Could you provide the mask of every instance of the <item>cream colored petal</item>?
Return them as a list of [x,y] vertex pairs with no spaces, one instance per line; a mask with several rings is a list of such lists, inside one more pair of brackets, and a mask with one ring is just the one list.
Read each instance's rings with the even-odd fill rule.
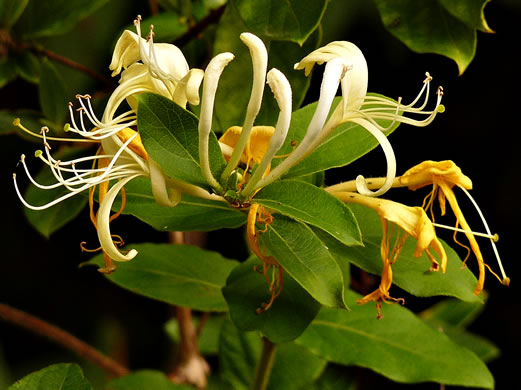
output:
[[188,102],[193,105],[198,105],[200,101],[199,96],[199,88],[201,84],[204,77],[204,71],[200,69],[196,69],[194,68],[189,71],[176,85],[174,94],[173,98],[174,102],[183,107],[185,107]]
[[136,34],[128,30],[125,30],[118,40],[115,47],[109,69],[113,71],[112,74],[113,77],[117,75],[121,72],[122,68],[126,69],[130,65],[140,60],[139,45],[138,40],[141,38]]
[[166,207],[175,207],[180,202],[181,198],[181,191],[170,187],[170,195],[169,195],[166,183],[166,179],[164,174],[161,168],[157,163],[150,159],[148,161],[150,176],[152,191],[155,201],[160,205]]
[[110,221],[110,215],[113,202],[120,191],[129,181],[141,175],[134,175],[119,181],[112,186],[105,196],[102,202],[101,202],[97,217],[97,229],[99,241],[104,252],[113,260],[124,262],[132,260],[138,253],[136,249],[131,249],[128,253],[124,254],[116,247],[112,239],[109,223]]

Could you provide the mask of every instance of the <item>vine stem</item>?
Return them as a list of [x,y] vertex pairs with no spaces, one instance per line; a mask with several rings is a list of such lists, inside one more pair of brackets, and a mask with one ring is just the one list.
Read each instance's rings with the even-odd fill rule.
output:
[[257,368],[254,381],[252,390],[265,390],[267,386],[274,361],[276,348],[276,344],[275,344],[266,338],[262,338],[263,343],[261,355]]
[[26,329],[34,333],[47,338],[54,342],[101,367],[109,374],[117,377],[126,375],[130,372],[127,368],[71,334],[37,317],[23,311],[14,308],[6,304],[0,303],[0,318],[8,322]]

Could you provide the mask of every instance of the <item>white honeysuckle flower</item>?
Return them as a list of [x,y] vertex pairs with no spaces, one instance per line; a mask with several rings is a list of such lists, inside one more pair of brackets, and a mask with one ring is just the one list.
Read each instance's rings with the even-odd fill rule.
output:
[[[149,178],[154,198],[158,204],[167,207],[175,207],[180,200],[182,192],[202,198],[223,200],[219,196],[210,194],[202,188],[166,176],[159,165],[150,159],[135,128],[137,124],[135,95],[144,92],[158,93],[185,107],[187,103],[199,104],[199,88],[205,72],[198,69],[190,70],[180,50],[172,44],[158,44],[153,42],[153,30],[147,40],[141,38],[140,21],[139,16],[135,23],[138,34],[127,31],[121,36],[116,46],[110,68],[115,76],[121,73],[120,84],[114,91],[109,99],[101,119],[97,117],[92,107],[90,95],[76,95],[80,106],[75,111],[69,103],[71,123],[66,125],[65,130],[79,134],[83,139],[59,139],[46,137],[46,129],[42,131],[45,152],[35,154],[50,168],[57,182],[51,185],[41,185],[34,180],[25,163],[25,155],[20,159],[30,181],[40,189],[65,188],[70,192],[44,205],[36,206],[28,204],[19,191],[15,173],[13,177],[17,193],[24,205],[35,210],[45,209],[86,190],[90,191],[91,218],[97,230],[101,248],[105,252],[106,267],[101,271],[109,272],[115,269],[110,260],[129,261],[138,254],[134,249],[124,253],[115,246],[121,242],[121,238],[110,234],[111,209],[116,197],[128,182],[140,176]],[[50,152],[51,148],[48,141],[83,141],[100,143],[97,155],[66,161],[55,160]],[[99,208],[96,216],[93,210],[94,190],[97,185],[99,189]],[[116,116],[116,111],[126,99],[132,109]],[[109,188],[110,181],[118,181]],[[31,132],[19,125],[24,131]]]
[[228,163],[221,177],[221,181],[226,180],[237,166],[245,148],[246,148],[255,119],[260,111],[266,78],[268,56],[266,48],[262,40],[253,34],[245,32],[240,35],[240,38],[249,49],[252,60],[253,72],[253,80],[250,98],[247,108],[246,116],[243,124],[241,134]]
[[213,111],[218,82],[223,71],[230,61],[234,60],[234,55],[230,53],[221,53],[214,57],[209,63],[206,69],[203,85],[203,93],[199,123],[198,127],[199,137],[199,152],[200,164],[204,178],[216,191],[220,192],[221,187],[211,172],[209,160],[209,136],[211,131]]
[[135,98],[136,94],[146,92],[157,93],[170,99],[184,108],[188,102],[194,105],[199,104],[199,87],[205,73],[200,69],[190,69],[181,50],[172,44],[164,43],[153,43],[153,25],[147,39],[141,38],[141,18],[139,15],[134,22],[138,34],[126,30],[117,42],[109,68],[113,71],[111,76],[115,76],[121,73],[120,84],[113,93],[108,101],[103,120],[107,121],[114,116],[116,111],[125,98],[133,110],[138,106]]
[[[444,108],[441,104],[443,90],[440,86],[437,91],[437,103],[432,111],[425,110],[429,95],[429,88],[432,78],[427,72],[423,87],[417,97],[409,105],[403,105],[400,97],[397,102],[383,97],[367,95],[368,73],[366,60],[358,47],[350,42],[338,41],[329,44],[311,53],[295,65],[295,69],[304,69],[306,77],[315,64],[329,63],[342,59],[345,67],[345,73],[341,78],[342,102],[336,108],[317,136],[314,137],[312,142],[296,154],[296,149],[288,159],[292,156],[293,161],[284,165],[285,161],[278,166],[271,174],[270,182],[275,180],[311,153],[340,125],[347,122],[357,123],[371,133],[379,142],[385,154],[387,162],[387,175],[384,184],[376,192],[369,189],[363,176],[357,176],[357,192],[367,196],[377,196],[381,195],[391,188],[396,172],[396,160],[391,145],[383,133],[391,128],[394,123],[399,122],[416,126],[425,126],[432,122],[438,112],[442,112]],[[405,114],[417,114],[427,116],[422,121],[405,116]],[[392,122],[390,126],[384,128],[376,120],[388,120]],[[425,93],[425,97],[419,108],[415,106]],[[267,177],[264,184],[268,183]]]
[[267,82],[273,93],[277,102],[280,111],[277,123],[268,147],[263,158],[256,169],[253,175],[244,189],[241,193],[245,198],[249,197],[255,189],[260,188],[257,185],[269,168],[272,160],[285,141],[290,125],[292,109],[292,91],[289,82],[282,72],[274,68],[267,73]]

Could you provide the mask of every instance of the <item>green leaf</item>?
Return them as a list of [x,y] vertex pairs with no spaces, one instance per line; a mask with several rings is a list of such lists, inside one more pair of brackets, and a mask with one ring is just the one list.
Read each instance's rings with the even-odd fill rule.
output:
[[233,270],[227,280],[226,285],[223,289],[223,294],[228,304],[231,317],[237,327],[244,331],[256,330],[261,331],[270,341],[278,343],[293,340],[303,332],[319,311],[320,305],[297,283],[288,275],[283,275],[284,283],[282,291],[273,304],[267,311],[258,314],[257,309],[261,307],[261,302],[268,302],[270,298],[269,287],[266,280],[262,274],[262,263],[257,257],[253,257]]
[[0,3],[0,28],[9,29],[18,19],[24,10],[30,0],[2,0]]
[[78,22],[91,14],[103,5],[109,0],[77,0],[73,1],[65,0],[41,1],[33,0],[29,2],[22,15],[17,26],[24,26],[20,30],[24,39],[50,36],[64,33],[73,28]]
[[467,348],[474,352],[479,358],[486,362],[492,360],[500,355],[500,350],[491,342],[479,336],[465,330],[465,327],[469,325],[483,310],[485,306],[479,303],[474,303],[464,302],[454,299],[446,299],[422,312],[420,316],[424,321],[432,327],[447,334],[454,342]]
[[14,59],[9,57],[7,59],[0,61],[0,89],[11,81],[16,77],[16,63]]
[[[86,205],[88,200],[87,196],[79,194],[62,201],[55,205],[43,210],[33,210],[28,208],[24,208],[24,212],[30,224],[47,239],[55,232],[72,220],[77,217]],[[40,206],[53,201],[71,192],[66,187],[60,186],[54,189],[41,189],[30,183],[25,194],[25,198],[28,203],[34,206]],[[35,177],[35,181],[43,185],[48,185],[56,183],[57,181],[49,166],[45,165]],[[74,148],[70,148],[61,153],[55,154],[55,158],[64,160],[72,158],[78,157],[84,154],[84,150]],[[18,182],[26,174],[19,174],[17,178]]]
[[[448,259],[447,269],[445,274],[441,272],[429,272],[431,264],[425,254],[418,258],[413,256],[416,246],[416,240],[408,237],[398,259],[392,268],[393,272],[393,283],[415,296],[423,297],[439,295],[452,296],[468,302],[482,302],[482,298],[473,294],[477,280],[468,268],[464,267],[456,252],[447,245],[443,243]],[[381,274],[382,268],[382,262],[380,252],[382,229],[380,219],[374,211],[359,205],[350,205],[362,232],[364,247],[350,247],[344,246],[342,252],[346,259],[361,269],[374,274]]]
[[432,319],[439,320],[451,325],[458,327],[466,327],[469,325],[483,312],[485,305],[480,302],[466,302],[455,299],[446,299],[442,301],[424,311],[421,314],[422,319],[429,321]]
[[[214,118],[214,129],[223,131],[234,125],[242,126],[251,91],[252,75],[252,67],[250,54],[248,49],[239,38],[240,34],[251,30],[244,24],[235,5],[232,1],[227,6],[218,26],[214,48],[214,53],[229,52],[234,54],[235,58],[225,69],[220,79],[217,94]],[[297,43],[286,41],[272,41],[270,37],[259,35],[268,49],[268,70],[274,67],[284,73],[292,87],[293,109],[299,107],[309,86],[309,79],[304,76],[302,72],[298,72],[293,69],[293,65],[319,46],[321,35],[319,28],[310,37],[302,47]],[[279,110],[270,88],[266,86],[261,110],[256,120],[255,125],[275,125]]]
[[[261,351],[261,339],[257,332],[240,332],[229,319],[224,324],[221,334],[220,344],[219,365],[223,381],[227,384],[226,389],[243,390],[250,390],[253,382],[255,371]],[[293,343],[276,344],[275,356],[273,366],[268,383],[267,390],[296,390],[308,385],[318,377],[323,370],[326,364],[324,360],[311,353],[304,348]]]
[[349,370],[343,367],[329,363],[324,371],[315,383],[310,387],[304,387],[300,389],[303,390],[357,390],[357,384],[356,377]]
[[[220,315],[218,316],[212,315],[205,321],[201,331],[197,339],[199,351],[203,355],[217,355],[218,353],[219,336],[226,316]],[[172,341],[178,344],[180,340],[179,328],[177,319],[174,318],[170,320],[165,324],[164,329]],[[202,318],[193,318],[194,327],[197,328]]]
[[[331,135],[306,158],[294,167],[286,174],[285,178],[294,178],[326,170],[331,168],[340,167],[347,165],[369,152],[379,145],[378,141],[366,130],[362,126],[348,122],[337,127]],[[300,142],[304,137],[317,105],[317,101],[304,107],[298,110],[293,113],[290,128],[284,144],[278,153],[283,154],[291,153],[294,148],[291,143]],[[340,102],[342,97],[336,97],[333,103],[331,113]],[[399,123],[395,123],[385,134],[389,135],[398,127]],[[392,123],[389,121],[377,120],[385,128]],[[272,168],[281,163],[284,159],[278,159],[273,161]],[[374,96],[382,96],[375,94],[370,94]]]
[[67,115],[68,109],[68,103],[64,80],[63,79],[54,65],[49,60],[44,59],[41,64],[39,92],[39,97],[40,105],[45,116],[54,124],[58,127],[62,126]]
[[376,4],[380,13],[383,23],[390,33],[400,40],[412,50],[419,53],[433,53],[440,54],[452,59],[457,63],[460,75],[464,72],[473,59],[475,53],[477,40],[476,33],[476,28],[489,31],[483,16],[483,8],[487,1],[483,0],[474,1],[466,0],[426,0],[419,2],[412,0],[376,0]]
[[487,25],[484,13],[484,9],[486,5],[490,0],[439,0],[440,4],[452,15],[461,21],[465,23],[468,27],[489,33],[495,32]]
[[360,231],[351,210],[343,203],[325,191],[310,184],[295,180],[281,180],[263,188],[253,198],[252,203],[257,203],[279,212],[284,215],[324,230],[346,245],[361,245]]
[[[204,188],[209,187],[203,176],[199,162],[198,120],[193,114],[182,108],[172,101],[160,95],[145,93],[138,96],[138,127],[146,149],[153,160],[157,162],[168,176],[197,185]],[[209,143],[210,164],[215,178],[219,176],[225,165],[224,158],[215,135],[211,132]]]
[[331,309],[323,309],[305,332],[296,342],[308,348],[315,353],[330,361],[346,365],[355,365],[369,368],[397,382],[411,383],[431,381],[452,385],[486,388],[493,388],[494,380],[486,366],[475,354],[451,341],[448,337],[425,324],[412,313],[400,305],[386,305],[383,319],[376,321],[374,305],[357,306],[355,302],[357,295],[352,293],[350,305],[354,308],[350,312]]
[[234,6],[248,31],[275,40],[283,40],[292,41],[302,45],[313,31],[317,28],[324,13],[327,5],[327,0],[320,0],[309,2],[304,6],[297,0],[277,1],[279,0],[258,0],[253,2],[245,0],[233,0],[228,6]]
[[[175,207],[168,208],[158,205],[155,201],[151,189],[150,180],[143,178],[136,178],[125,186],[127,203],[122,213],[133,215],[158,230],[165,231],[209,231],[224,228],[236,228],[246,223],[246,214],[229,206],[226,202],[208,200],[183,194],[180,203]],[[117,212],[120,208],[121,204],[118,198],[113,206],[113,210]]]
[[[222,257],[219,253],[205,250],[194,246],[166,244],[146,244],[131,245],[140,253],[133,261],[117,264],[118,268],[114,273],[105,276],[116,284],[137,294],[172,304],[205,311],[227,311],[227,306],[221,291],[231,270],[236,266],[236,262]],[[102,253],[89,261],[100,266],[105,265]]]
[[163,372],[152,370],[139,370],[122,377],[114,379],[107,384],[106,390],[151,390],[149,389],[158,390],[193,390],[193,387],[186,385],[174,384]]
[[277,260],[287,273],[292,277],[314,298],[323,305],[333,307],[346,307],[344,300],[344,285],[343,274],[337,262],[326,246],[309,226],[281,215],[276,215],[274,220],[268,227],[268,231],[260,235],[261,242]]
[[37,134],[43,125],[41,113],[30,110],[20,110],[14,111],[4,110],[0,110],[0,135],[14,133],[18,133],[25,138],[34,142],[42,143],[40,138],[39,138],[26,135],[17,127],[13,125],[13,121],[17,118],[20,118],[22,125]]
[[36,55],[28,51],[25,51],[16,57],[16,70],[19,76],[27,81],[35,84],[40,81],[40,63]]
[[92,390],[92,387],[85,378],[81,369],[77,364],[69,363],[62,363],[49,366],[39,371],[34,372],[17,381],[8,388],[8,390]]

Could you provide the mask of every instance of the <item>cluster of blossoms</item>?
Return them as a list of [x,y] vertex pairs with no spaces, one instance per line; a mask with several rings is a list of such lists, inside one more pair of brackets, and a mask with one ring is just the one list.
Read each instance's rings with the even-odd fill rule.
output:
[[[121,74],[120,83],[111,96],[101,119],[97,118],[91,106],[89,96],[77,96],[80,106],[77,114],[70,107],[71,123],[66,129],[81,135],[85,141],[101,143],[96,155],[69,161],[55,160],[50,153],[49,138],[42,132],[45,152],[36,153],[49,167],[57,180],[53,186],[43,186],[33,180],[22,157],[22,162],[31,181],[41,188],[66,187],[70,192],[47,205],[36,207],[29,205],[20,197],[29,208],[42,209],[88,189],[92,216],[106,260],[105,272],[115,269],[111,261],[128,261],[137,255],[135,250],[124,252],[116,246],[122,239],[111,234],[109,224],[120,212],[111,215],[112,205],[118,193],[124,194],[124,185],[138,176],[149,177],[156,202],[167,207],[175,207],[183,193],[231,203],[229,193],[233,193],[233,204],[248,211],[247,236],[251,249],[263,262],[266,279],[270,285],[271,301],[263,307],[268,308],[282,289],[282,269],[275,258],[266,254],[264,248],[260,248],[258,225],[268,225],[276,217],[263,207],[250,202],[259,190],[277,180],[317,149],[340,125],[349,122],[361,126],[376,139],[384,151],[387,163],[387,175],[383,178],[369,179],[359,175],[355,180],[324,188],[328,192],[345,203],[360,204],[376,211],[381,218],[383,231],[381,250],[383,270],[380,286],[376,291],[360,299],[360,303],[396,301],[389,294],[392,278],[392,264],[397,260],[406,238],[411,235],[417,242],[415,257],[425,253],[432,263],[431,269],[446,271],[447,255],[436,235],[436,225],[432,208],[437,196],[443,216],[447,201],[457,219],[455,230],[465,234],[478,261],[479,277],[474,293],[479,294],[483,287],[486,266],[475,238],[459,207],[453,189],[457,187],[470,197],[471,182],[454,163],[425,161],[397,178],[395,155],[385,133],[397,122],[418,126],[427,126],[443,108],[441,104],[443,89],[438,87],[435,108],[426,111],[432,79],[428,73],[418,96],[409,104],[374,95],[367,95],[368,73],[366,61],[361,51],[351,42],[333,42],[312,52],[295,65],[295,69],[303,69],[307,77],[315,64],[325,64],[318,103],[303,138],[287,156],[272,170],[271,164],[286,140],[292,116],[292,89],[284,74],[275,68],[267,71],[268,55],[264,43],[253,34],[244,33],[239,37],[249,49],[253,65],[253,82],[244,122],[225,131],[219,142],[227,164],[220,177],[215,177],[210,168],[209,145],[216,92],[221,74],[235,55],[223,52],[212,59],[205,70],[190,69],[181,51],[172,44],[153,43],[153,29],[145,40],[141,35],[139,17],[135,22],[137,34],[126,30],[117,43],[110,68],[113,76]],[[137,95],[144,92],[160,94],[181,106],[201,104],[199,123],[199,161],[203,176],[214,192],[166,176],[159,165],[149,157],[137,131]],[[422,207],[410,207],[380,197],[393,187],[407,187],[413,190],[432,185],[432,190]],[[279,107],[279,115],[275,127],[254,125],[260,109],[266,82],[270,88]],[[389,223],[395,224],[402,233],[391,249]],[[125,100],[131,108],[116,117],[116,112]],[[340,103],[330,112],[339,87],[342,95]],[[100,205],[96,214],[93,205],[96,186]],[[234,188],[228,188],[232,174],[239,177]],[[496,238],[485,224],[486,234],[493,244]],[[509,283],[500,262],[503,284]],[[382,121],[392,122],[390,127],[382,127]],[[202,83],[202,98],[199,102],[199,88]],[[90,169],[79,165],[91,164]]]

